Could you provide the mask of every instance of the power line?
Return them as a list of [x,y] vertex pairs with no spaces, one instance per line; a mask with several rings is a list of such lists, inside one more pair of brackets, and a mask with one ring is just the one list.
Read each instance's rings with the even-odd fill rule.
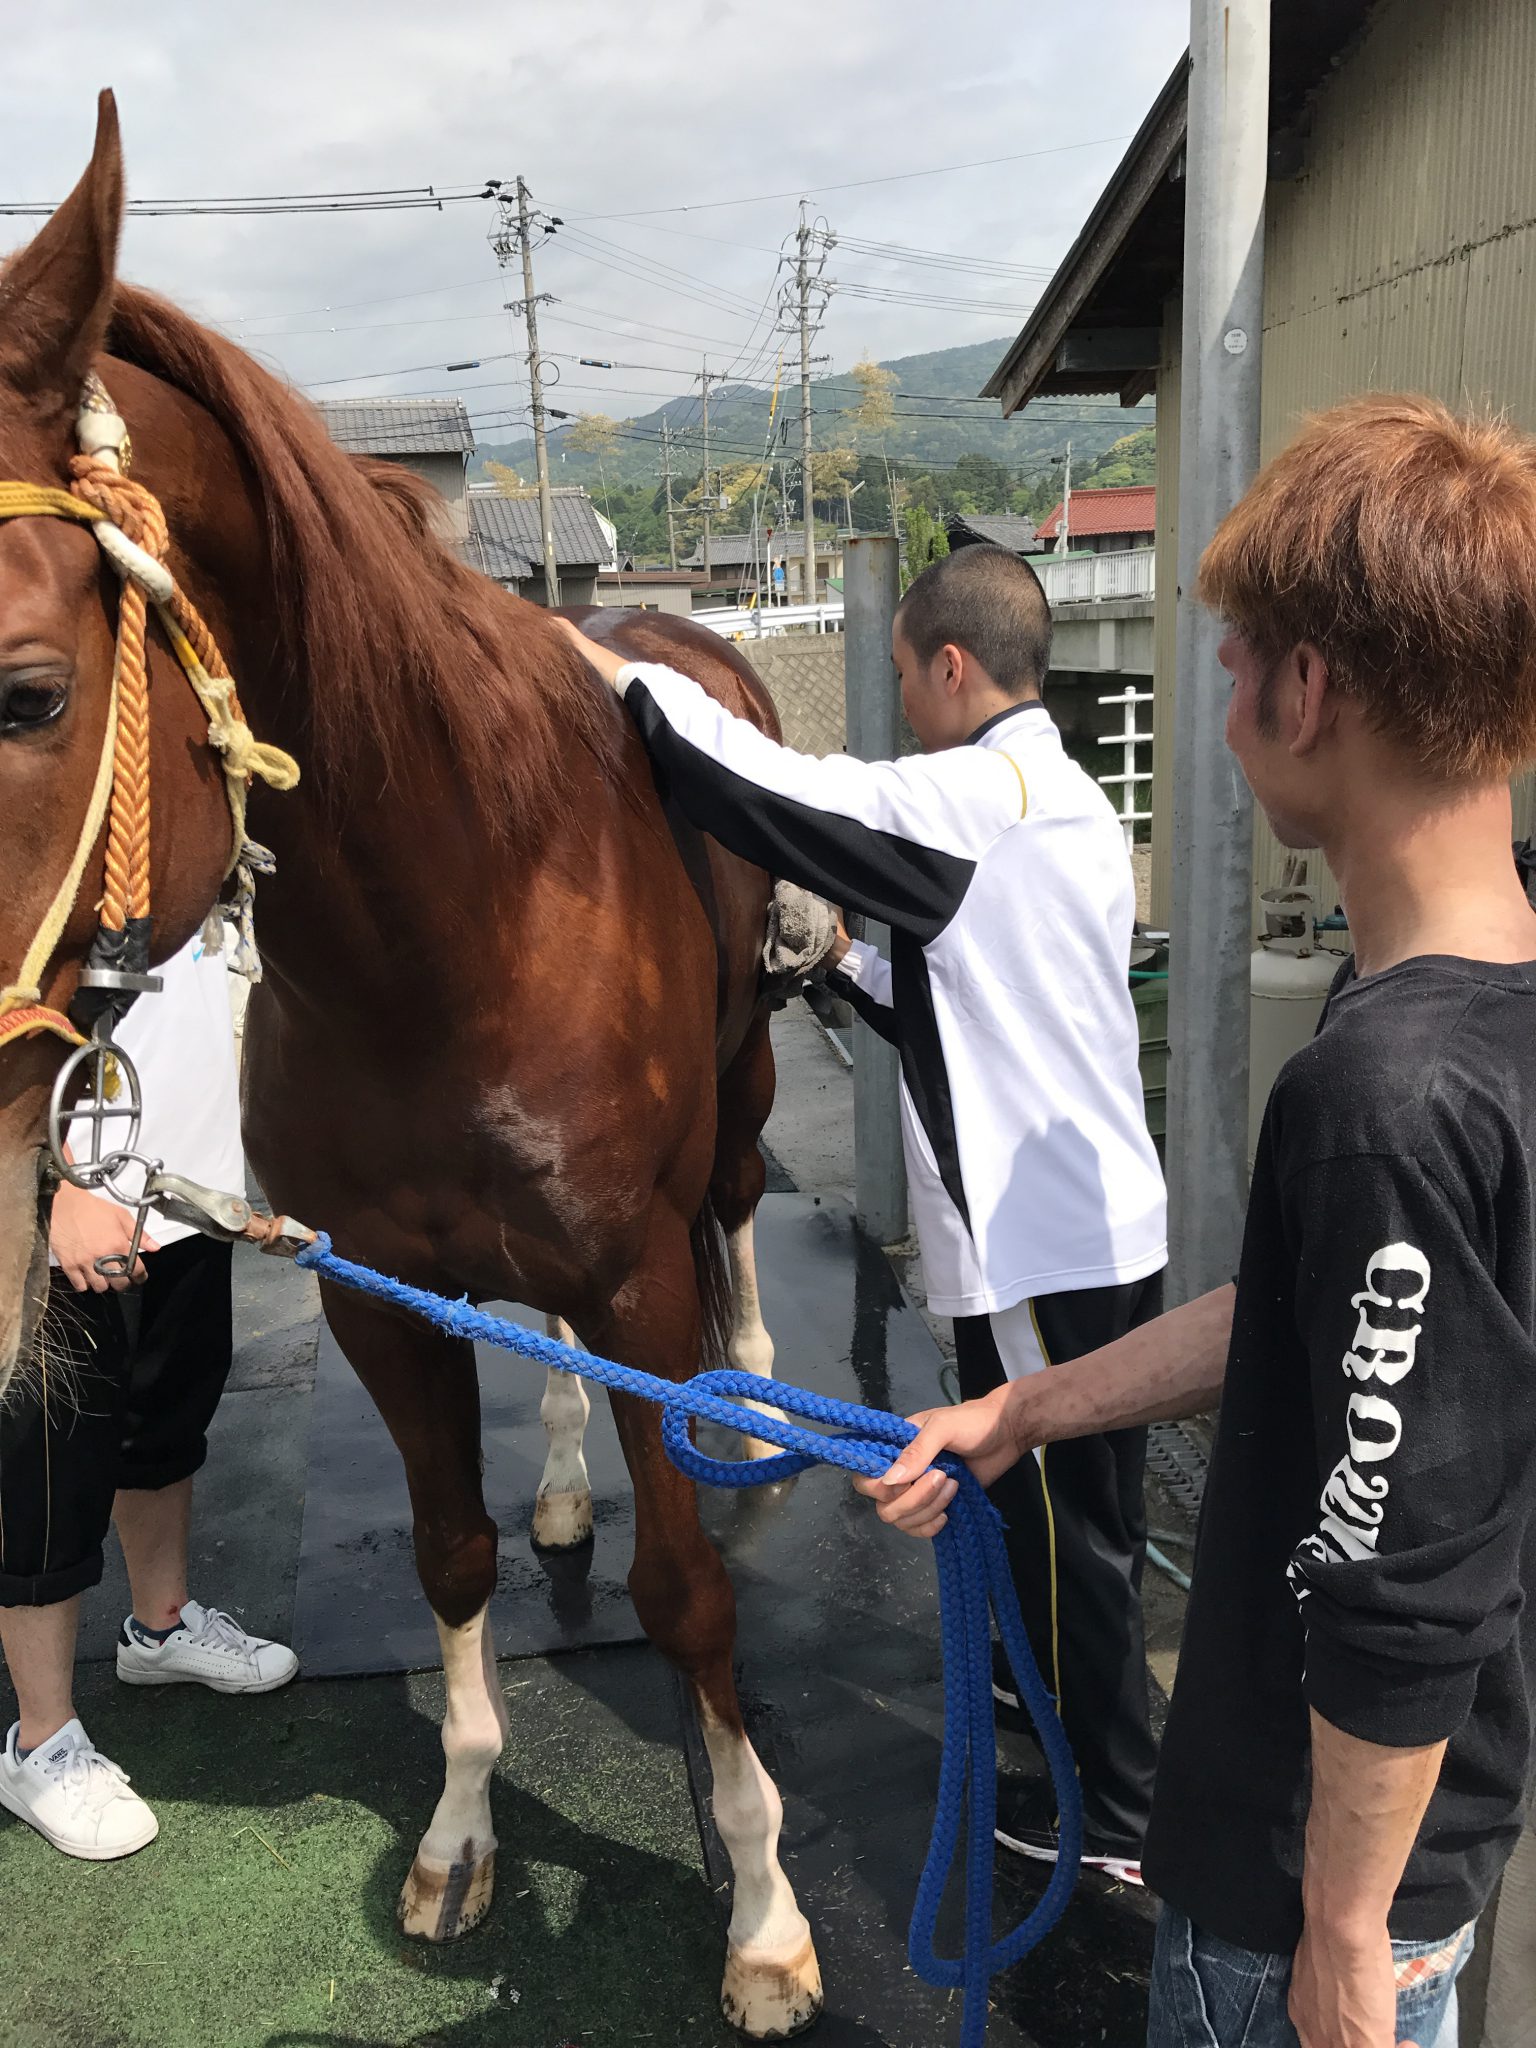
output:
[[849,252],[906,265],[956,271],[963,274],[990,275],[1021,281],[1046,282],[1056,273],[1051,266],[1023,264],[921,249],[913,246],[873,241],[839,232],[836,238],[837,246]]
[[[180,201],[128,200],[124,213],[134,218],[212,216],[255,217],[278,215],[400,212],[415,210],[442,211],[446,206],[483,200],[493,195],[488,186],[456,191],[438,191],[431,187],[401,188],[396,195],[336,194],[286,197],[255,195],[244,198],[204,199]],[[54,213],[62,202],[0,201],[0,217],[46,217]]]
[[[486,180],[469,186],[365,188],[327,192],[208,196],[197,198],[128,200],[126,212],[139,217],[213,213],[250,214],[441,209],[447,205],[493,198],[504,180]],[[953,174],[1125,142],[1125,136],[1092,139],[990,158],[831,183],[807,183],[777,192],[732,199],[603,212],[594,211],[568,217],[575,223],[594,220],[638,219],[659,214],[712,210]],[[62,202],[0,201],[0,215],[38,217],[53,213]]]
[[650,282],[659,282],[688,296],[697,291],[727,302],[732,301],[748,314],[756,310],[749,296],[653,258],[578,228],[566,228],[562,222],[561,240],[589,261]]
[[973,161],[833,183],[808,182],[795,188],[747,197],[607,212],[591,212],[567,217],[574,221],[637,219],[664,213],[687,213],[803,197],[973,170],[1124,142],[1127,136],[1089,140]]
[[1017,306],[999,301],[976,298],[961,298],[920,291],[907,291],[857,279],[835,281],[835,290],[848,297],[881,304],[970,313],[992,317],[1026,318],[1033,310],[1033,306]]

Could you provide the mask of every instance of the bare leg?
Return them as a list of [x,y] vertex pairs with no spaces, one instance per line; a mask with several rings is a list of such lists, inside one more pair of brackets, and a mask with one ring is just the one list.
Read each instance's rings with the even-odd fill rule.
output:
[[[721,2006],[728,2020],[752,2038],[779,2039],[803,2029],[822,2009],[821,1981],[810,1930],[777,1859],[782,1803],[744,1733],[732,1672],[735,1631],[735,1596],[722,1562],[700,1527],[695,1490],[669,1462],[661,1445],[658,1410],[616,1395],[612,1405],[636,1495],[636,1549],[629,1582],[638,1615],[648,1635],[690,1682],[712,1764],[716,1820],[736,1877]],[[593,1339],[609,1356],[684,1376],[692,1370],[700,1346],[697,1295],[690,1282],[687,1231],[659,1207],[645,1262]]]
[[115,1496],[113,1515],[129,1575],[134,1617],[147,1628],[162,1629],[174,1626],[189,1595],[187,1577],[193,1485],[192,1476],[160,1490],[120,1489]]
[[[532,1517],[532,1541],[538,1549],[568,1551],[591,1540],[593,1533],[592,1496],[582,1447],[591,1404],[581,1379],[551,1367],[539,1412],[549,1440],[549,1450]],[[549,1336],[570,1345],[576,1340],[569,1326],[558,1317],[549,1317],[546,1325]]]
[[19,1747],[29,1750],[46,1741],[76,1715],[71,1686],[80,1607],[79,1595],[41,1607],[0,1607],[0,1643],[19,1702]]
[[444,1791],[405,1884],[398,1909],[404,1932],[440,1942],[467,1932],[483,1917],[491,1902],[496,1844],[489,1809],[488,1784],[507,1729],[486,1615],[496,1576],[497,1533],[485,1511],[481,1481],[479,1393],[473,1346],[382,1313],[355,1295],[325,1286],[323,1303],[332,1331],[378,1407],[404,1460],[411,1495],[418,1574],[435,1616],[443,1649],[447,1699],[443,1738],[446,1766]]

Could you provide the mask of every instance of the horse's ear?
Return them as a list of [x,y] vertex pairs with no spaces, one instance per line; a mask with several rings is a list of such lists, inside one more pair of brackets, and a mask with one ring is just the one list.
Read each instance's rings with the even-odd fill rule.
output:
[[57,396],[72,414],[87,372],[105,342],[110,321],[124,194],[124,179],[117,113],[113,93],[104,90],[99,96],[96,138],[91,162],[76,187],[32,241],[0,273],[0,381],[26,396]]

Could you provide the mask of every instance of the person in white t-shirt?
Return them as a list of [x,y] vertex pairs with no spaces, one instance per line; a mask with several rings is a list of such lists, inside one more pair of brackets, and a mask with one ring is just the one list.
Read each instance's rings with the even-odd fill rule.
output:
[[[669,799],[694,825],[769,872],[891,927],[890,957],[840,934],[829,983],[900,1052],[903,1148],[930,1309],[955,1318],[958,1376],[966,1397],[1073,1360],[1158,1314],[1166,1255],[1166,1192],[1145,1117],[1128,972],[1136,902],[1121,826],[1102,790],[1070,757],[1040,695],[1049,662],[1050,606],[1031,568],[1006,550],[978,544],[931,565],[905,592],[893,623],[893,682],[924,753],[884,762],[796,754],[729,712],[692,679],[656,662],[633,663],[567,625],[580,650],[621,695]],[[1145,1547],[1145,1431],[1127,1430],[1052,1446],[995,1488],[1026,1626],[1078,1760],[1085,1810],[1085,1863],[1135,1884],[1155,1765],[1139,1594]],[[1054,1861],[1059,1843],[1047,1787],[1000,1783],[1000,1843],[1028,1857]],[[1005,1665],[993,1687],[1004,1707],[1019,1707]]]
[[[38,1362],[0,1409],[0,1640],[20,1708],[0,1753],[0,1803],[65,1853],[93,1861],[128,1855],[154,1839],[159,1823],[119,1768],[93,1747],[74,1709],[72,1677],[81,1595],[102,1577],[105,1530],[116,1523],[134,1603],[117,1643],[117,1676],[129,1685],[200,1683],[225,1693],[269,1691],[289,1681],[298,1668],[291,1649],[246,1633],[229,1615],[190,1599],[187,1578],[193,1485],[232,1360],[231,1249],[152,1211],[132,1277],[107,1278],[95,1261],[131,1248],[133,1216],[108,1196],[61,1184],[53,1201],[49,1316]],[[244,1185],[236,1063],[224,956],[196,939],[164,966],[162,992],[139,997],[116,1035],[140,1074],[144,1106],[140,1153],[208,1186],[237,1191]],[[70,1151],[84,1157],[85,1135],[74,1129]]]

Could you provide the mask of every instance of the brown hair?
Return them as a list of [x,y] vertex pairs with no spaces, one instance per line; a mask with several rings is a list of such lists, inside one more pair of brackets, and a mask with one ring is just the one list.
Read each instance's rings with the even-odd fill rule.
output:
[[1411,395],[1365,397],[1317,414],[1266,468],[1217,530],[1200,563],[1198,594],[1272,664],[1303,641],[1319,648],[1335,686],[1364,705],[1372,723],[1437,778],[1488,778],[1509,773],[1536,755],[1536,443],[1501,420],[1458,417],[1434,399]]
[[265,514],[278,601],[273,612],[279,651],[293,675],[324,674],[308,705],[316,761],[336,789],[355,788],[356,735],[365,729],[388,768],[408,747],[424,716],[440,719],[468,789],[495,835],[514,841],[535,832],[548,812],[574,800],[569,751],[577,745],[605,760],[615,759],[622,738],[607,695],[541,608],[506,594],[456,561],[431,528],[432,491],[397,465],[347,455],[334,443],[318,413],[243,352],[162,299],[121,284],[116,287],[108,350],[170,384],[211,413],[253,470]]

